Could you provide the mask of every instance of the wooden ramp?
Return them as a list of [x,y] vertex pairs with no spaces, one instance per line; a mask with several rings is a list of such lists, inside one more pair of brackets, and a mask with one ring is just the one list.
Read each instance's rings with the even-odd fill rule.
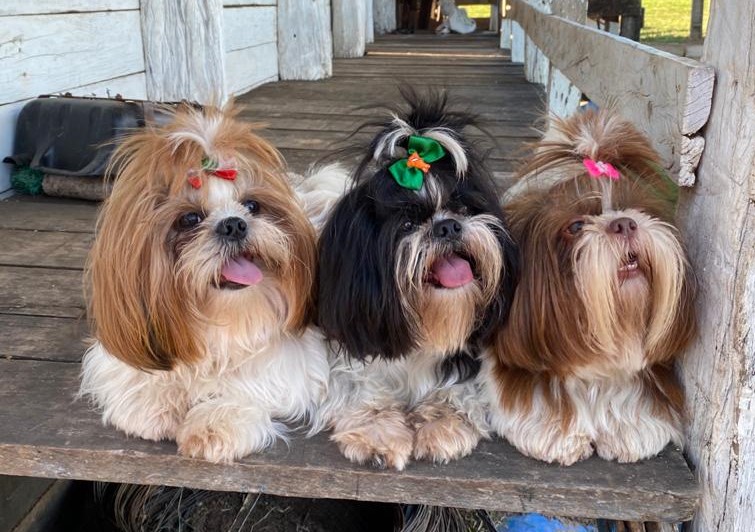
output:
[[[445,466],[414,462],[403,472],[382,471],[349,464],[323,434],[308,440],[300,436],[263,454],[250,456],[233,465],[218,465],[177,456],[175,445],[128,438],[114,429],[101,427],[99,416],[86,402],[75,399],[86,325],[81,279],[86,253],[92,242],[96,204],[41,198],[0,201],[0,422],[0,474],[170,485],[219,490],[263,492],[280,495],[404,502],[641,521],[679,521],[691,518],[698,500],[697,486],[679,450],[669,448],[657,458],[638,464],[620,465],[593,458],[569,468],[548,465],[524,457],[502,441],[484,442],[472,456]],[[540,92],[524,82],[520,67],[511,64],[496,50],[494,38],[436,40],[429,35],[386,39],[371,49],[391,53],[335,63],[335,78],[317,83],[278,83],[262,87],[241,98],[249,106],[248,117],[271,122],[270,137],[282,148],[295,170],[301,171],[313,160],[324,154],[332,143],[348,140],[350,130],[366,116],[376,116],[374,105],[388,101],[396,94],[395,81],[418,74],[422,83],[447,85],[472,109],[489,119],[491,132],[498,143],[491,155],[500,171],[511,170],[519,146],[533,137],[532,124],[539,116]],[[444,50],[447,55],[419,56],[406,54],[404,43],[412,43],[411,53]]]

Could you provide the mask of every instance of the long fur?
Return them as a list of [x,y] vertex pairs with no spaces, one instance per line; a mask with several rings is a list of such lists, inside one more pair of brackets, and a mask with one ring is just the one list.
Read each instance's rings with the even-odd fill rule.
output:
[[[308,326],[312,314],[315,261],[315,233],[284,174],[280,154],[236,117],[233,107],[200,109],[178,108],[168,125],[141,130],[123,141],[114,155],[113,171],[117,173],[112,194],[104,204],[97,225],[97,237],[89,259],[90,311],[95,341],[83,360],[81,394],[88,395],[103,412],[103,420],[132,435],[149,439],[177,439],[180,453],[226,462],[266,447],[285,432],[280,422],[300,420],[310,414],[325,393],[328,369],[320,333]],[[245,256],[262,272],[262,280],[254,286],[229,287],[222,274],[227,263]],[[239,173],[234,181],[203,174],[200,188],[190,187],[189,176],[196,175],[204,157],[232,162]],[[236,240],[225,239],[217,232],[226,220],[239,220],[248,230]],[[197,223],[185,225],[187,215]]]
[[[478,153],[465,138],[462,130],[475,122],[471,116],[451,110],[444,93],[432,92],[422,95],[404,87],[405,108],[393,110],[365,151],[365,156],[352,175],[352,185],[332,209],[319,241],[318,322],[334,350],[329,398],[318,419],[335,430],[333,437],[349,459],[402,469],[411,456],[442,462],[468,454],[487,431],[479,401],[476,380],[479,350],[506,318],[516,278],[516,249],[511,240],[491,180]],[[438,140],[448,155],[433,163],[419,192],[399,187],[387,169],[395,160],[405,157],[408,136],[420,135]],[[447,289],[432,285],[427,278],[437,260],[457,254],[469,262],[475,280],[459,288]],[[433,236],[434,224],[450,219],[459,225],[461,235],[456,241]]]
[[[643,135],[609,109],[576,115],[565,121],[557,120],[522,171],[520,189],[507,206],[513,233],[521,248],[523,270],[508,322],[498,335],[486,367],[494,428],[526,454],[567,465],[596,452],[605,458],[633,461],[655,455],[670,441],[681,444],[682,397],[670,366],[695,332],[692,304],[696,285],[677,229],[673,226],[674,206],[673,184],[663,174],[658,157]],[[623,174],[617,182],[588,176],[582,163],[584,157],[611,163]],[[617,224],[630,221],[637,228],[629,235],[616,233]]]

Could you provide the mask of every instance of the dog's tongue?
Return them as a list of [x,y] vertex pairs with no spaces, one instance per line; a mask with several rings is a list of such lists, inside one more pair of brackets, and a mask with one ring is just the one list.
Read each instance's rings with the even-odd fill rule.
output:
[[220,274],[228,281],[243,285],[256,285],[262,280],[263,274],[256,264],[242,256],[233,259],[224,266]]
[[473,274],[468,261],[455,254],[437,259],[432,266],[432,271],[433,275],[442,286],[446,288],[456,288],[467,284],[473,280]]

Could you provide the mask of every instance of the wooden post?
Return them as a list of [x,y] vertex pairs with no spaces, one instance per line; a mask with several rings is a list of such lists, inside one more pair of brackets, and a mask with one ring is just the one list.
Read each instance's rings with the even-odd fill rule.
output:
[[374,43],[375,39],[374,17],[374,13],[373,0],[363,0],[365,3],[365,40],[366,44]]
[[331,4],[332,14],[333,52],[335,58],[350,58],[364,56],[366,44],[366,3],[362,0],[332,0]]
[[693,40],[702,40],[702,31],[704,8],[704,0],[692,0],[691,18],[690,37]]
[[141,0],[141,20],[146,76],[147,98],[161,101],[174,101],[184,99],[205,103],[222,103],[226,97],[225,68],[225,54],[222,31],[223,0],[187,0],[179,2],[168,2],[161,0]]
[[330,0],[278,0],[278,52],[280,78],[284,80],[317,80],[332,76],[332,64],[333,46],[331,28]]
[[755,171],[755,109],[752,98],[755,91],[755,2],[714,0],[702,60],[716,69],[716,81],[710,117],[704,131],[706,142],[695,189],[682,191],[680,210],[693,268],[698,277],[699,295],[697,303],[699,330],[696,342],[688,352],[680,368],[685,386],[689,421],[686,446],[687,457],[695,464],[702,491],[702,501],[692,527],[695,531],[715,532],[752,530],[755,522]]
[[373,7],[374,27],[376,35],[381,35],[392,32],[397,29],[396,10],[396,0],[373,0]]

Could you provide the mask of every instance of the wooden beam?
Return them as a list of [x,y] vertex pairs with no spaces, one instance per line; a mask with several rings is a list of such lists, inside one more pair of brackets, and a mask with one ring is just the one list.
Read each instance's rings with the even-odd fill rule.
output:
[[694,174],[688,170],[694,167],[682,152],[682,136],[695,136],[706,122],[709,114],[714,80],[714,68],[695,61],[677,56],[552,15],[545,14],[521,0],[512,0],[512,18],[524,28],[528,36],[559,70],[594,101],[599,105],[616,104],[620,112],[648,134],[667,166],[675,173],[685,170],[679,177],[680,184],[689,185],[694,184]]
[[366,4],[364,0],[331,0],[332,18],[333,44],[333,55],[337,58],[352,58],[364,56],[366,48]]
[[376,35],[381,35],[392,32],[397,28],[396,13],[396,0],[373,0],[373,9],[374,27]]
[[176,101],[184,99],[205,103],[222,103],[227,95],[225,73],[225,52],[222,32],[223,0],[187,0],[180,2],[166,2],[162,0],[141,0],[141,22],[147,82],[147,98],[162,101]]
[[687,353],[681,368],[688,407],[687,451],[702,484],[702,501],[692,529],[709,532],[752,530],[755,522],[755,351],[755,170],[755,12],[755,2],[728,2],[714,0],[702,60],[716,69],[717,79],[710,119],[705,129],[706,145],[695,190],[682,194],[680,209],[692,265],[699,279],[698,316],[699,331],[695,343]]
[[280,78],[284,80],[317,80],[330,77],[332,73],[333,47],[331,25],[331,9],[329,0],[278,0],[278,55]]
[[690,33],[690,39],[695,40],[701,40],[702,38],[704,7],[704,0],[692,0]]

